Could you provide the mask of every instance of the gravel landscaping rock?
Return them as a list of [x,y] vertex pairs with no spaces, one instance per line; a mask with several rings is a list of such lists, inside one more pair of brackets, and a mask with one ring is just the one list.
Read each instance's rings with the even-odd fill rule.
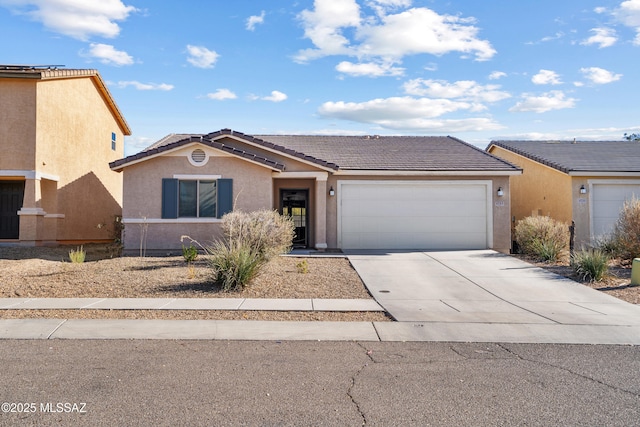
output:
[[[73,247],[42,248],[0,247],[0,298],[30,297],[54,298],[303,298],[338,299],[368,299],[372,298],[357,274],[346,258],[294,257],[278,257],[269,263],[251,285],[241,292],[224,292],[211,281],[212,275],[204,255],[200,255],[192,265],[186,264],[182,256],[162,257],[109,257],[112,253],[107,246],[99,245],[85,246],[87,260],[81,264],[70,263],[68,253]],[[203,311],[179,310],[173,311],[143,310],[0,310],[0,317],[103,318],[202,319],[295,320],[329,320],[380,321],[389,320],[384,313],[359,312],[347,313],[316,312],[228,311]],[[299,272],[297,265],[305,260],[308,267],[306,273]]]

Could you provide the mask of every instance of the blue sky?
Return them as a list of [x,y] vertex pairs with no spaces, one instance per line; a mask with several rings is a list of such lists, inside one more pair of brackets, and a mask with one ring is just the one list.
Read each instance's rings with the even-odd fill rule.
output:
[[0,64],[57,64],[72,68],[98,68],[134,133],[126,142],[127,154],[132,154],[170,133],[208,133],[225,127],[250,134],[452,135],[483,148],[493,139],[621,139],[624,133],[640,132],[637,96],[640,68],[640,0],[448,0],[258,0],[161,2],[146,0],[0,0]]

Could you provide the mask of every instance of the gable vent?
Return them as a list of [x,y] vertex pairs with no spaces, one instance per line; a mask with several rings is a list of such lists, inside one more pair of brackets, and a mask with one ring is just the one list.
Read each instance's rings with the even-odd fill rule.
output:
[[191,159],[192,159],[194,163],[201,163],[205,161],[206,159],[206,153],[201,149],[195,149],[191,154]]

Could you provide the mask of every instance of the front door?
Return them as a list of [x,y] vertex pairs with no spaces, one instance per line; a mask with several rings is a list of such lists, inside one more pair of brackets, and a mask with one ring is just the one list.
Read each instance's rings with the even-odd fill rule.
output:
[[23,181],[5,181],[0,183],[0,239],[19,239],[19,219],[18,212],[22,207],[25,186]]
[[306,248],[308,245],[308,231],[307,227],[308,217],[308,190],[281,190],[281,214],[291,217],[295,226],[295,233],[293,243],[293,248]]

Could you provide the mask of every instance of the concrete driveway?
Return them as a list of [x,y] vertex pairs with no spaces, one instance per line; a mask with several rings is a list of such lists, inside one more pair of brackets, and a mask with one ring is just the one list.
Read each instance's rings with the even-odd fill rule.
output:
[[375,299],[399,322],[430,322],[471,325],[478,324],[539,325],[580,325],[630,327],[635,331],[640,324],[640,306],[630,304],[509,256],[489,250],[471,251],[427,252],[379,252],[353,253],[347,256]]

